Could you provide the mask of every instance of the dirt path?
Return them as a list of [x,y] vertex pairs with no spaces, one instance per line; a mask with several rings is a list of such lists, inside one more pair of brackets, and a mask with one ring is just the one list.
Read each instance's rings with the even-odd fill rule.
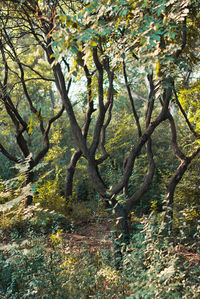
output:
[[73,249],[73,251],[79,251],[83,249],[84,248],[88,250],[89,252],[94,253],[98,251],[109,250],[110,248],[111,242],[110,233],[111,225],[107,218],[102,218],[101,221],[96,222],[90,221],[92,222],[77,222],[72,229],[72,233],[64,233],[62,237],[63,237],[64,242],[65,240],[70,249]]

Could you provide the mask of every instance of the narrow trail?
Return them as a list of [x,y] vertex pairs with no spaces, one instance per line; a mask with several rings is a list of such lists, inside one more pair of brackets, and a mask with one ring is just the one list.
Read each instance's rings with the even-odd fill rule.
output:
[[111,237],[110,239],[111,231],[111,225],[107,218],[102,218],[101,221],[97,222],[76,222],[70,233],[66,232],[63,233],[62,237],[66,244],[69,248],[71,250],[75,253],[76,252],[78,252],[84,248],[88,250],[91,253],[95,253],[99,251],[109,250],[111,245]]

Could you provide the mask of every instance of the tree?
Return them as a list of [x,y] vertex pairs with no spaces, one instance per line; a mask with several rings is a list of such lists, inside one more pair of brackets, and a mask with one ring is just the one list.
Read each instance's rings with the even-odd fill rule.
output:
[[[153,177],[155,167],[150,138],[154,131],[163,121],[168,120],[170,125],[172,138],[172,147],[175,155],[181,162],[167,187],[167,206],[166,217],[172,217],[174,191],[191,161],[199,153],[199,146],[191,155],[187,156],[178,148],[175,123],[170,111],[171,100],[173,96],[185,118],[184,111],[177,98],[175,84],[178,78],[177,73],[178,68],[187,69],[187,59],[185,51],[187,44],[187,34],[194,11],[195,2],[187,1],[168,3],[161,1],[154,2],[142,1],[132,4],[121,0],[120,3],[102,2],[100,7],[95,1],[87,5],[73,20],[66,15],[60,17],[61,29],[64,33],[57,36],[57,30],[51,38],[56,38],[58,51],[53,55],[56,59],[62,55],[71,52],[76,63],[82,66],[90,60],[91,67],[95,67],[98,74],[98,92],[99,114],[93,136],[93,141],[88,149],[83,139],[80,129],[76,124],[76,118],[71,116],[71,124],[80,150],[88,162],[88,171],[95,187],[103,198],[112,198],[112,206],[117,206],[116,212],[120,218],[124,214],[124,219],[130,213],[134,205],[148,189]],[[138,141],[125,159],[124,166],[124,171],[121,181],[114,186],[107,192],[106,183],[102,182],[98,169],[98,162],[94,159],[100,140],[101,132],[105,133],[105,116],[112,104],[113,98],[113,76],[123,70],[124,79],[138,131]],[[144,64],[149,84],[149,90],[146,113],[146,125],[142,132],[134,101],[128,82],[126,70],[126,60],[132,55],[135,60],[140,60]],[[146,146],[149,168],[143,184],[133,195],[128,197],[123,207],[116,201],[116,196],[123,188],[127,190],[128,182],[131,175],[135,160],[144,146]],[[107,93],[111,95],[105,103],[103,97],[104,70],[110,84]],[[160,112],[152,122],[153,112],[160,101]],[[66,106],[69,116],[71,111]],[[151,51],[155,50],[154,56]],[[105,149],[104,143],[101,148]],[[189,121],[185,119],[189,126]],[[114,54],[115,58],[111,60]]]
[[[37,68],[40,57],[39,52],[35,55],[31,52],[32,58],[27,53],[30,49],[28,42],[33,42],[30,38],[27,41],[24,37],[23,30],[21,30],[21,21],[17,20],[18,28],[14,29],[10,20],[14,14],[9,8],[8,10],[2,11],[0,18],[1,25],[0,38],[1,64],[1,69],[3,77],[0,83],[1,93],[1,114],[2,112],[1,125],[9,126],[12,134],[15,133],[13,140],[16,147],[12,154],[4,145],[5,141],[2,135],[0,146],[1,153],[13,162],[19,164],[26,160],[26,173],[24,185],[25,187],[32,183],[34,178],[34,169],[45,155],[49,148],[49,133],[52,123],[58,119],[64,111],[63,106],[58,113],[54,115],[54,111],[46,113],[45,106],[41,107],[40,100],[48,94],[52,89],[51,85],[54,80],[50,76],[50,71],[47,77],[43,77]],[[25,208],[32,203],[32,195],[28,193],[24,200]],[[44,89],[43,82],[48,82]],[[42,141],[44,146],[39,146]],[[49,88],[45,90],[46,86]],[[41,135],[39,136],[39,131]]]
[[[42,47],[52,68],[56,86],[70,121],[71,131],[76,143],[77,150],[72,157],[67,171],[66,188],[66,197],[70,196],[74,173],[77,161],[82,155],[87,162],[88,174],[95,189],[113,210],[120,232],[118,236],[121,241],[121,234],[126,240],[128,233],[128,217],[135,205],[149,189],[153,179],[155,171],[154,155],[152,149],[152,137],[156,129],[165,121],[169,123],[171,134],[171,145],[175,156],[180,162],[167,186],[165,222],[167,227],[170,231],[172,222],[174,193],[177,185],[181,180],[191,161],[196,157],[200,150],[198,145],[192,153],[185,153],[179,148],[177,140],[177,129],[171,109],[174,100],[181,112],[187,125],[192,128],[191,124],[184,109],[179,101],[176,87],[182,77],[180,71],[188,74],[188,65],[193,63],[191,57],[195,55],[196,42],[194,40],[189,44],[194,33],[192,25],[194,21],[199,18],[198,12],[194,13],[199,4],[194,1],[187,0],[177,1],[151,1],[139,0],[135,2],[129,1],[94,1],[86,3],[82,1],[28,1],[16,1],[18,7],[10,1],[6,1],[16,12],[27,26],[26,31],[34,37],[38,45]],[[101,165],[109,166],[108,158],[110,155],[106,148],[106,136],[112,117],[113,104],[116,97],[117,80],[121,81],[123,77],[131,109],[137,130],[134,142],[129,144],[129,150],[124,157],[123,170],[121,177],[116,184],[108,186],[101,174]],[[83,76],[86,76],[88,106],[84,124],[82,129],[78,118],[73,107],[73,100],[69,97],[68,88],[73,76],[81,81]],[[135,79],[146,80],[147,84],[146,98],[144,102],[143,123],[136,107],[136,102],[141,101],[142,97],[133,92],[129,80],[127,65],[135,69]],[[145,150],[148,166],[141,185],[131,195],[129,185],[136,160]],[[65,80],[65,67],[68,67],[69,75]],[[93,129],[92,137],[88,138],[89,129]],[[120,196],[124,190],[123,201]]]

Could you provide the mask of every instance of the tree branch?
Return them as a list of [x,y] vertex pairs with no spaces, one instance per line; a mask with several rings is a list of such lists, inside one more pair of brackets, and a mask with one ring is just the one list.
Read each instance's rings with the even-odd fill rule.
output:
[[[33,72],[39,76],[42,80],[47,81],[55,82],[55,80],[51,78],[46,78],[39,73],[38,71],[34,70],[34,68],[26,64],[21,62],[21,65],[26,67],[33,71]],[[24,81],[33,80],[31,79],[27,79]],[[40,78],[35,78],[38,79]]]
[[104,122],[105,114],[104,100],[103,80],[103,67],[101,63],[100,62],[97,51],[97,48],[94,48],[93,51],[93,59],[96,67],[98,71],[98,96],[99,112],[98,117],[96,122],[94,131],[93,135],[93,139],[92,143],[90,147],[90,152],[93,156],[94,155],[98,146],[100,137],[101,129]]
[[59,118],[60,118],[65,109],[63,104],[62,107],[60,111],[53,117],[49,120],[45,130],[43,134],[44,147],[43,148],[36,156],[33,162],[33,166],[37,165],[39,162],[45,155],[48,152],[49,148],[49,138],[48,136],[52,123],[58,119]]
[[125,83],[127,90],[132,110],[136,123],[138,132],[138,136],[141,137],[142,133],[142,132],[139,119],[137,112],[135,108],[134,102],[131,91],[130,86],[128,82],[128,79],[126,69],[126,65],[124,59],[123,61],[123,72]]
[[176,104],[177,104],[187,124],[190,130],[194,136],[199,138],[200,136],[195,130],[189,120],[186,113],[183,108],[180,102],[179,101],[175,88],[174,86],[173,90],[175,97]]
[[14,162],[18,163],[21,161],[15,157],[8,152],[3,146],[4,145],[0,144],[0,149],[1,153],[5,156],[10,160]]
[[187,41],[187,17],[185,17],[183,22],[182,31],[182,41],[181,48],[176,51],[175,55],[175,59],[177,60],[183,51],[186,45]]
[[163,104],[162,109],[159,115],[155,120],[150,123],[148,127],[139,139],[137,143],[135,144],[126,160],[126,165],[125,167],[123,176],[120,182],[111,188],[111,196],[120,192],[124,187],[127,183],[132,173],[132,171],[135,161],[136,158],[139,154],[142,148],[153,133],[160,123],[167,119],[168,115],[168,108],[172,93],[172,89],[170,85],[163,93]]

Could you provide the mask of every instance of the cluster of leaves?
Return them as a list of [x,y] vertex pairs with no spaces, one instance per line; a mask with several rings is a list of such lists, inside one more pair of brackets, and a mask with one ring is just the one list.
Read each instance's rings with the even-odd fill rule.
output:
[[34,198],[34,202],[40,203],[41,207],[46,208],[50,210],[55,210],[60,213],[65,214],[64,212],[66,207],[65,199],[64,198],[60,193],[60,188],[61,190],[59,178],[59,174],[58,172],[55,178],[56,179],[51,178],[44,180],[37,184],[37,187]]
[[[62,295],[66,294],[67,290],[61,287],[61,281],[63,281],[63,277],[60,276],[59,262],[60,256],[52,251],[50,254],[46,253],[44,245],[41,245],[38,240],[34,242],[27,240],[25,247],[22,244],[21,248],[14,248],[6,253],[1,254],[1,285],[0,294],[6,298],[32,298],[36,296],[40,296],[44,298],[47,296],[51,296],[48,298],[53,298],[57,297],[58,289],[61,294]],[[30,246],[27,250],[27,245]]]
[[[131,51],[135,57],[139,57],[143,61],[144,71],[151,73],[153,69],[160,78],[164,73],[168,75],[171,68],[171,76],[174,69],[179,63],[174,56],[174,53],[180,48],[179,44],[181,40],[182,25],[181,24],[186,16],[190,13],[188,7],[190,1],[186,0],[178,1],[174,0],[170,1],[152,1],[140,0],[135,2],[122,0],[118,1],[103,1],[92,1],[77,8],[78,13],[76,15],[60,14],[58,18],[60,25],[60,29],[55,32],[54,39],[55,37],[54,45],[57,49],[57,59],[62,59],[60,58],[70,52],[74,60],[74,70],[73,74],[76,76],[79,63],[81,58],[82,64],[91,64],[92,49],[98,46],[99,41],[103,42],[104,50],[106,54],[111,55],[113,67],[119,65],[125,57],[126,53]],[[191,24],[192,17],[189,18]],[[179,66],[183,69],[183,64]]]

